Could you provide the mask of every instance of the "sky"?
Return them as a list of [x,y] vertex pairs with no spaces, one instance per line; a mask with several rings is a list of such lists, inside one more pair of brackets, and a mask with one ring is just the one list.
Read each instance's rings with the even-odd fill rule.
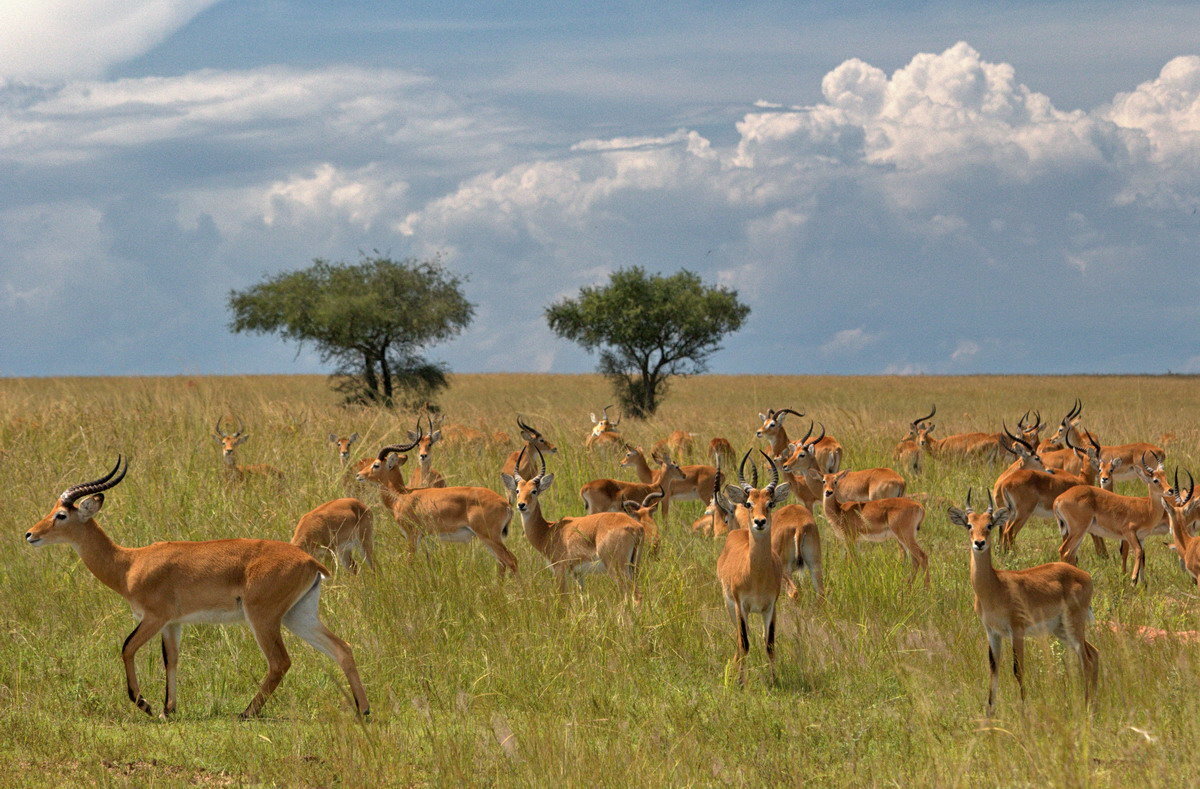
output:
[[964,2],[776,3],[329,2],[304,0],[0,0],[0,376],[322,372],[313,349],[228,330],[228,293],[319,258],[352,262],[375,250],[396,258],[437,256],[466,282],[477,315],[469,330],[429,354],[458,371],[587,371],[596,359],[548,332],[543,307],[630,264],[665,273],[685,268],[738,291],[752,315],[711,360],[714,372],[890,374],[1200,372],[1200,4],[1079,2],[981,4]]

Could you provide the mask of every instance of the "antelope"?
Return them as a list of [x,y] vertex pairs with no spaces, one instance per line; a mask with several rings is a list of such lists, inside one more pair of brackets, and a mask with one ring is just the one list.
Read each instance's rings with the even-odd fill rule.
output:
[[[924,421],[918,429],[916,440],[921,450],[931,456],[943,456],[982,457],[989,460],[999,459],[1002,445],[1002,434],[977,432],[950,435],[941,439],[934,438],[931,434],[936,428],[936,422]],[[927,420],[937,412],[934,406]]]
[[927,555],[917,542],[916,535],[924,519],[925,509],[919,502],[903,497],[886,498],[863,502],[845,501],[839,492],[839,484],[850,472],[846,470],[822,474],[810,468],[804,475],[814,482],[820,482],[825,516],[837,535],[844,540],[853,556],[853,546],[857,541],[880,542],[896,538],[912,560],[912,567],[908,580],[910,586],[919,571],[924,571],[926,587],[931,582]]
[[336,446],[339,458],[343,464],[348,463],[350,456],[350,446],[359,439],[359,434],[356,432],[348,436],[343,436],[339,437],[335,432],[328,435],[328,441]]
[[1039,452],[1043,452],[1050,450],[1062,449],[1068,436],[1073,434],[1076,445],[1081,445],[1085,442],[1090,442],[1094,437],[1086,429],[1079,427],[1082,411],[1082,402],[1077,398],[1071,409],[1060,422],[1054,433],[1046,439],[1042,440],[1038,447]]
[[512,475],[501,474],[505,487],[513,492],[526,536],[533,547],[545,556],[558,581],[560,592],[566,593],[568,576],[574,577],[582,589],[582,575],[602,568],[611,575],[623,592],[639,599],[636,577],[640,548],[647,533],[643,524],[627,513],[605,512],[576,518],[566,517],[554,522],[548,522],[541,511],[540,496],[552,486],[554,474],[547,474],[544,456],[538,451],[539,472],[527,480],[518,472]]
[[1138,583],[1144,569],[1143,539],[1148,535],[1164,532],[1165,498],[1164,487],[1156,477],[1165,478],[1162,461],[1153,469],[1147,466],[1144,457],[1134,467],[1138,477],[1147,484],[1148,497],[1124,496],[1107,490],[1083,485],[1073,487],[1061,494],[1054,500],[1052,508],[1063,538],[1059,553],[1062,560],[1075,565],[1077,545],[1087,533],[1109,539],[1123,540],[1133,555],[1132,582]]
[[[1037,447],[1041,440],[1041,433],[1045,426],[1043,422],[1039,411],[1034,411],[1034,422],[1029,422],[1029,411],[1027,411],[1017,422],[1018,431],[1021,437],[1026,443],[1032,447]],[[1007,434],[1007,427],[1005,431]]]
[[[501,474],[515,477],[518,473],[525,479],[531,479],[537,474],[537,468],[532,456],[535,450],[545,453],[556,454],[558,450],[556,446],[546,440],[541,432],[524,422],[522,418],[518,415],[517,420],[521,438],[525,441],[524,451],[520,450],[512,452],[508,457],[502,467]],[[509,500],[511,504],[512,499],[510,490]]]
[[1188,476],[1189,486],[1185,496],[1178,482],[1178,468],[1175,474],[1174,496],[1166,499],[1167,505],[1166,509],[1174,541],[1174,547],[1184,568],[1200,588],[1200,538],[1191,536],[1188,531],[1188,525],[1200,511],[1200,498],[1195,498],[1195,483],[1190,471],[1186,472]]
[[1092,578],[1087,572],[1065,562],[1053,562],[1022,570],[995,570],[992,564],[989,536],[995,527],[1002,531],[1014,511],[1010,505],[996,511],[989,492],[989,507],[982,513],[973,513],[969,491],[965,509],[949,508],[950,522],[967,528],[971,543],[970,579],[974,593],[974,608],[987,634],[990,677],[986,714],[991,717],[998,688],[998,661],[1004,637],[1011,639],[1013,652],[1013,672],[1024,701],[1023,675],[1024,641],[1026,636],[1053,635],[1079,656],[1084,680],[1084,700],[1089,703],[1098,678],[1098,651],[1086,638],[1093,588]]
[[675,430],[667,438],[655,443],[652,448],[652,454],[669,454],[674,457],[684,457],[691,453],[694,446],[694,434],[683,430]]
[[[683,478],[670,483],[670,497],[663,502],[663,514],[664,520],[669,514],[669,501],[696,501],[703,500],[705,495],[711,488],[716,470],[715,466],[699,465],[679,466]],[[644,483],[654,484],[655,473],[647,463],[643,451],[639,448],[626,444],[624,457],[620,464],[624,467],[633,467],[640,481]],[[651,456],[661,463],[663,457],[670,458],[670,454],[655,453]]]
[[650,482],[633,482],[604,478],[591,481],[580,487],[580,495],[589,514],[604,512],[618,512],[622,510],[624,500],[641,501],[657,488],[665,493],[661,503],[664,520],[667,516],[674,482],[684,480],[684,474],[678,465],[673,462],[669,456],[654,459],[661,463],[660,468],[653,472]]
[[414,488],[446,488],[446,480],[440,472],[432,468],[431,449],[441,438],[440,428],[434,424],[432,417],[427,417],[429,426],[428,433],[421,430],[419,417],[417,425],[417,431],[408,431],[408,437],[410,441],[415,440],[419,464],[417,469],[413,473],[411,481]]
[[908,468],[914,473],[920,473],[921,447],[917,440],[920,430],[926,421],[934,415],[937,407],[933,407],[929,415],[912,420],[907,435],[896,445],[893,455],[903,466]]
[[715,437],[710,441],[709,448],[709,455],[715,465],[719,465],[721,461],[732,462],[735,456],[733,449],[729,441],[722,437]]
[[1136,477],[1136,470],[1137,460],[1147,455],[1154,456],[1160,463],[1166,460],[1166,452],[1160,447],[1144,442],[1136,442],[1122,445],[1101,445],[1100,450],[1101,457],[1112,466],[1114,480],[1130,479]]
[[598,420],[594,412],[589,415],[593,425],[591,431],[585,442],[585,448],[589,450],[597,445],[608,446],[621,443],[622,439],[616,428],[620,423],[620,416],[615,422],[610,421],[607,412],[612,405],[604,406],[601,416]]
[[779,471],[772,459],[764,454],[771,466],[772,481],[761,490],[745,480],[744,469],[750,450],[743,457],[737,485],[727,485],[726,494],[731,502],[747,509],[748,528],[734,529],[726,535],[724,546],[717,562],[717,571],[728,613],[736,630],[737,646],[734,661],[738,670],[739,684],[744,686],[746,682],[745,657],[749,650],[748,616],[755,612],[762,616],[771,683],[775,680],[774,650],[775,634],[774,614],[784,575],[781,561],[773,549],[771,533],[773,509],[787,499],[788,483],[779,484]]
[[[762,424],[756,432],[756,437],[771,440],[772,455],[776,457],[782,456],[789,442],[783,422],[789,413],[801,418],[805,415],[788,408],[777,410],[769,409],[766,414],[758,413]],[[823,436],[817,447],[818,462],[822,468],[839,468],[842,456],[842,447],[837,440],[829,436]]]
[[236,461],[235,447],[245,442],[249,438],[249,433],[244,433],[241,421],[237,417],[237,430],[231,435],[224,432],[221,427],[221,418],[218,418],[214,431],[217,442],[222,445],[223,469],[228,479],[242,480],[251,477],[283,479],[283,475],[279,468],[266,464],[239,465]]
[[401,468],[407,457],[403,454],[417,445],[415,440],[406,445],[391,445],[383,447],[375,458],[367,458],[360,462],[357,472],[358,481],[369,481],[379,485],[384,506],[391,510],[414,554],[421,536],[433,536],[445,542],[467,542],[476,538],[485,545],[497,559],[501,578],[508,571],[517,574],[517,560],[504,544],[513,510],[503,497],[490,489],[479,487],[452,487],[411,489],[405,486]]
[[373,538],[373,516],[365,504],[356,498],[340,498],[321,505],[302,516],[298,522],[290,543],[316,558],[318,552],[323,551],[333,556],[352,573],[357,573],[357,565],[352,554],[355,548],[362,549],[367,565],[375,566]]
[[[843,501],[865,501],[877,499],[903,497],[906,483],[902,476],[890,468],[872,468],[848,472],[840,484],[840,495]],[[803,440],[786,446],[781,466],[794,479],[793,492],[809,509],[820,496],[821,487],[811,482],[805,473],[810,469],[822,474],[822,469],[818,468],[815,447],[819,445],[820,439],[809,441],[813,428],[812,423]],[[822,424],[821,438],[826,434]],[[837,469],[824,469],[831,472]]]
[[128,470],[119,454],[113,469],[102,478],[71,486],[61,494],[52,509],[25,534],[26,543],[35,546],[63,543],[73,547],[89,571],[128,602],[138,623],[126,639],[121,651],[129,699],[142,711],[153,716],[152,706],[142,697],[134,660],[139,649],[161,631],[166,680],[164,719],[176,711],[176,675],[183,624],[247,623],[268,663],[268,672],[241,718],[256,716],[292,664],[279,629],[283,626],[338,663],[350,685],[358,715],[368,716],[369,706],[350,647],[324,626],[319,617],[320,585],[330,572],[302,549],[279,540],[229,539],[198,542],[158,542],[148,546],[128,548],[117,545],[96,522],[107,492],[122,481]]

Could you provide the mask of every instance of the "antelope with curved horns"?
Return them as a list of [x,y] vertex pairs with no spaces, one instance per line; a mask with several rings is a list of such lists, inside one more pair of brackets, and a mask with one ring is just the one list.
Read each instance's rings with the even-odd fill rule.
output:
[[602,569],[611,575],[623,592],[639,598],[636,580],[639,553],[647,532],[642,523],[624,512],[607,512],[573,518],[566,517],[554,522],[547,521],[542,512],[540,496],[550,488],[554,480],[554,474],[547,474],[545,457],[538,451],[540,470],[531,479],[525,479],[519,474],[501,476],[506,487],[513,492],[526,536],[535,549],[545,556],[558,581],[560,592],[567,592],[567,576],[574,577],[582,589],[582,575]]
[[[1032,447],[1037,447],[1041,440],[1041,433],[1045,426],[1039,411],[1034,411],[1033,422],[1028,421],[1031,413],[1027,410],[1017,422],[1018,430],[1023,440]],[[1005,431],[1007,434],[1007,427]]]
[[916,534],[924,520],[925,510],[919,502],[903,497],[886,498],[863,502],[847,501],[840,496],[839,483],[849,474],[848,470],[822,474],[810,468],[805,475],[814,482],[820,482],[825,516],[837,535],[845,541],[853,557],[855,543],[859,541],[880,542],[896,538],[913,562],[908,581],[910,585],[918,572],[924,571],[926,587],[930,582],[928,557],[917,541]]
[[1087,572],[1065,562],[1055,562],[1015,571],[998,570],[993,567],[989,538],[994,527],[1002,529],[1013,511],[1011,505],[996,510],[990,494],[987,511],[974,513],[969,490],[965,509],[948,508],[951,522],[967,528],[971,542],[970,578],[974,594],[974,607],[987,633],[990,676],[987,711],[991,717],[998,688],[998,661],[1004,637],[1012,641],[1014,674],[1024,701],[1022,666],[1025,636],[1053,635],[1079,656],[1084,679],[1084,699],[1090,701],[1098,676],[1098,651],[1086,638],[1087,625],[1091,618],[1092,578]]
[[[821,436],[814,440],[810,441],[814,426],[810,421],[809,431],[799,442],[789,443],[785,449],[781,465],[782,470],[791,476],[792,492],[810,509],[821,496],[822,488],[805,475],[809,469],[822,473],[831,470],[819,468],[815,449],[825,434],[825,426],[821,425]],[[900,497],[904,495],[906,483],[903,477],[891,468],[875,468],[850,471],[842,480],[839,493],[844,501],[865,501],[877,499]]]
[[501,577],[506,571],[517,572],[517,560],[504,544],[513,510],[503,496],[490,489],[479,487],[410,488],[406,486],[400,469],[407,457],[404,453],[414,448],[418,442],[413,441],[406,445],[391,445],[383,447],[375,458],[366,458],[358,465],[357,476],[358,481],[370,481],[380,486],[383,503],[393,514],[414,554],[421,536],[432,536],[446,542],[467,542],[476,538],[485,545],[498,561]]
[[[659,469],[653,471],[650,482],[634,482],[604,478],[593,480],[580,487],[580,495],[589,514],[621,511],[626,500],[641,501],[657,487],[665,493],[661,506],[664,521],[669,513],[669,505],[675,482],[684,480],[684,475],[680,467],[671,460],[670,456],[654,458],[661,464]],[[626,459],[633,453],[642,454],[642,449],[627,445]],[[621,465],[630,465],[629,461],[625,460]]]
[[367,564],[373,567],[375,563],[373,539],[373,515],[363,502],[355,498],[340,498],[318,506],[300,518],[290,542],[316,558],[318,553],[324,551],[333,556],[352,573],[358,572],[353,553],[356,548],[362,550]]
[[[556,454],[558,450],[556,446],[545,439],[542,433],[525,422],[519,414],[517,420],[521,438],[525,441],[524,451],[520,450],[512,452],[506,459],[501,470],[501,475],[515,476],[519,474],[522,478],[529,479],[536,475],[537,469],[533,456],[534,449],[543,453]],[[509,495],[510,504],[512,500],[510,490]]]
[[330,574],[320,563],[295,545],[274,540],[230,539],[195,542],[161,542],[129,549],[115,544],[95,520],[105,501],[104,492],[122,482],[128,469],[119,455],[115,466],[104,478],[68,487],[49,512],[24,535],[28,544],[35,546],[58,543],[69,544],[96,578],[125,598],[139,622],[124,642],[121,653],[130,701],[151,716],[154,712],[141,693],[134,664],[137,651],[161,631],[166,678],[166,697],[162,715],[166,717],[176,710],[176,677],[182,625],[205,623],[243,623],[249,626],[269,665],[267,674],[242,717],[256,716],[292,664],[279,629],[284,626],[340,665],[350,685],[359,715],[368,715],[369,706],[350,647],[324,626],[318,616],[321,581]]
[[608,405],[603,408],[601,416],[598,420],[594,412],[590,414],[592,428],[585,442],[585,448],[590,450],[595,446],[608,446],[619,445],[622,441],[621,435],[616,429],[620,422],[620,416],[615,423],[610,420],[607,412],[613,405]]
[[432,468],[431,452],[432,448],[441,438],[441,431],[434,423],[432,417],[427,417],[429,428],[427,432],[422,431],[420,418],[418,417],[417,430],[408,432],[409,441],[415,440],[418,460],[418,467],[412,475],[411,482],[413,488],[443,488],[447,486],[444,476],[438,471]]
[[237,424],[237,429],[232,435],[225,433],[221,426],[222,419],[219,417],[214,428],[215,438],[222,446],[223,469],[229,479],[242,480],[248,477],[256,477],[282,479],[283,475],[279,469],[268,464],[262,464],[240,465],[236,463],[235,447],[245,442],[250,435],[244,432],[240,417],[235,417]]
[[734,661],[738,671],[739,683],[744,686],[746,681],[745,657],[749,650],[748,615],[756,613],[762,616],[771,683],[775,678],[774,652],[775,634],[775,607],[782,587],[783,567],[772,546],[771,532],[773,511],[789,494],[787,483],[780,484],[778,468],[772,459],[760,450],[771,466],[771,481],[764,489],[757,488],[757,468],[754,469],[754,484],[747,482],[744,474],[745,464],[752,450],[748,450],[743,457],[739,472],[738,485],[727,485],[726,494],[731,502],[748,510],[747,527],[729,531],[717,563],[717,575],[721,585],[727,610],[736,631],[737,645]]
[[916,441],[921,451],[931,456],[981,457],[990,460],[996,460],[1001,457],[1002,433],[971,432],[951,435],[941,439],[936,438],[931,435],[936,428],[936,423],[929,421],[936,412],[935,405],[917,430]]
[[[758,415],[762,423],[755,435],[759,438],[767,438],[771,443],[771,454],[775,457],[782,456],[790,442],[783,423],[788,413],[802,418],[804,414],[788,408],[777,410],[769,408],[767,414],[759,413]],[[817,447],[818,462],[822,468],[840,468],[843,453],[841,444],[832,436],[823,436]]]
[[[669,503],[673,501],[700,501],[705,499],[708,492],[711,488],[716,470],[715,466],[701,465],[679,466],[683,478],[673,481],[670,485],[670,499],[663,502],[663,514],[664,520],[669,514]],[[655,471],[649,466],[641,449],[627,444],[625,448],[625,453],[620,465],[624,467],[633,467],[640,481],[649,484],[655,484]],[[671,453],[655,452],[652,456],[660,460],[664,457],[674,457]]]
[[1174,495],[1167,499],[1167,512],[1176,551],[1182,565],[1200,589],[1200,538],[1194,537],[1188,532],[1188,525],[1200,512],[1200,498],[1195,497],[1195,483],[1190,471],[1186,471],[1189,483],[1186,496],[1179,484],[1179,472],[1178,467],[1175,472],[1173,491]]
[[328,441],[337,448],[339,459],[344,463],[348,462],[350,458],[350,447],[359,439],[359,435],[356,431],[348,436],[339,436],[335,433],[328,433]]
[[929,415],[913,420],[905,437],[896,445],[893,454],[903,467],[909,468],[913,473],[919,473],[922,453],[917,438],[923,424],[935,414],[937,406],[933,406]]
[[1157,477],[1166,478],[1161,459],[1155,468],[1150,468],[1144,456],[1135,467],[1136,473],[1147,486],[1148,495],[1144,497],[1132,497],[1089,486],[1075,486],[1058,496],[1052,506],[1063,540],[1058,551],[1062,560],[1075,565],[1077,547],[1085,534],[1093,534],[1108,539],[1123,540],[1133,556],[1133,568],[1131,579],[1136,585],[1141,578],[1145,564],[1143,542],[1146,536],[1166,532],[1165,518],[1166,509],[1164,488],[1169,487],[1160,483]]
[[1043,453],[1048,450],[1063,449],[1067,434],[1074,434],[1076,444],[1082,444],[1094,438],[1087,430],[1080,427],[1082,408],[1082,401],[1077,397],[1072,407],[1060,422],[1054,433],[1047,438],[1042,440],[1038,445],[1038,450]]

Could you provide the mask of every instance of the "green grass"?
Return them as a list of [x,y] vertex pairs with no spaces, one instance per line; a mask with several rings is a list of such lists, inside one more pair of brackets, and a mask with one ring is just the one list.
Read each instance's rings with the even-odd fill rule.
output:
[[[520,577],[502,582],[482,545],[431,545],[412,559],[372,489],[356,492],[376,509],[380,568],[355,576],[339,573],[324,586],[323,617],[354,649],[374,711],[371,723],[357,723],[337,666],[288,635],[294,665],[258,721],[236,722],[266,668],[246,628],[201,626],[184,629],[178,718],[166,724],[146,717],[126,699],[118,650],[134,623],[125,602],[94,579],[67,547],[30,548],[21,538],[67,485],[105,472],[119,450],[131,455],[129,477],[109,497],[99,521],[120,544],[240,536],[288,538],[299,515],[346,490],[328,432],[361,432],[356,457],[405,434],[410,421],[378,412],[341,409],[318,377],[0,380],[0,460],[7,497],[0,519],[0,651],[0,768],[8,783],[370,785],[489,783],[508,785],[818,784],[1194,785],[1200,727],[1191,707],[1200,664],[1200,645],[1143,639],[1098,625],[1107,620],[1179,630],[1197,629],[1195,589],[1157,536],[1149,541],[1145,586],[1135,589],[1120,575],[1119,560],[1099,561],[1085,542],[1079,556],[1096,581],[1094,642],[1101,651],[1101,682],[1095,711],[1083,708],[1078,668],[1056,643],[1031,641],[1026,663],[1028,700],[1021,706],[1010,671],[1003,675],[996,718],[982,720],[987,681],[985,639],[971,607],[966,536],[945,518],[946,505],[993,481],[997,467],[931,462],[908,488],[929,498],[920,540],[930,555],[933,587],[905,586],[906,566],[895,543],[860,546],[857,566],[821,522],[829,600],[817,603],[805,579],[798,602],[781,601],[778,686],[766,686],[760,632],[752,633],[751,681],[744,691],[728,681],[734,642],[713,570],[720,545],[687,530],[700,504],[673,507],[661,552],[645,564],[643,606],[629,613],[607,578],[590,577],[585,592],[563,599],[515,520],[508,542],[521,564]],[[940,434],[995,427],[1034,406],[1051,422],[1082,396],[1086,425],[1107,441],[1158,440],[1171,432],[1171,460],[1197,465],[1199,387],[1190,378],[813,378],[708,376],[679,382],[656,421],[621,424],[631,439],[648,444],[678,426],[748,448],[760,409],[788,406],[814,414],[845,446],[848,467],[886,465],[908,422],[936,401]],[[513,413],[521,411],[562,448],[549,462],[557,480],[543,505],[548,518],[581,513],[578,485],[599,476],[628,477],[612,460],[583,453],[589,414],[610,401],[603,382],[592,376],[460,376],[443,401],[449,420],[513,431]],[[286,472],[286,491],[270,483],[222,484],[212,425],[219,413],[236,410],[252,435],[239,460],[272,463]],[[435,463],[454,483],[499,487],[500,448],[484,453],[441,446]],[[1007,568],[1056,560],[1057,529],[1037,519],[1024,530],[1017,551],[997,558]],[[159,708],[163,679],[157,639],[138,655],[143,692]]]

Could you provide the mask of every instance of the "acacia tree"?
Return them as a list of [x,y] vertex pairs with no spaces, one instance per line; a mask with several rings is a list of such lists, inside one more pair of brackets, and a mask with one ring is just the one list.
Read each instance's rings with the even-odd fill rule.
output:
[[447,384],[445,367],[423,358],[424,348],[459,334],[470,322],[474,310],[461,291],[462,281],[445,270],[438,259],[395,261],[377,254],[356,264],[332,263],[318,258],[306,269],[274,275],[244,291],[230,291],[231,331],[277,334],[287,340],[314,345],[324,362],[335,362],[336,389],[346,394],[347,401],[393,406],[400,391],[408,403],[421,403]]
[[609,379],[626,413],[640,419],[655,413],[671,376],[695,374],[706,371],[708,358],[720,348],[719,341],[726,334],[740,328],[751,310],[738,300],[735,290],[717,286],[705,286],[697,274],[684,270],[669,276],[648,275],[641,266],[614,271],[607,285],[583,287],[577,297],[565,299],[545,309],[549,328],[561,337],[576,342],[590,352],[600,351],[599,371]]

